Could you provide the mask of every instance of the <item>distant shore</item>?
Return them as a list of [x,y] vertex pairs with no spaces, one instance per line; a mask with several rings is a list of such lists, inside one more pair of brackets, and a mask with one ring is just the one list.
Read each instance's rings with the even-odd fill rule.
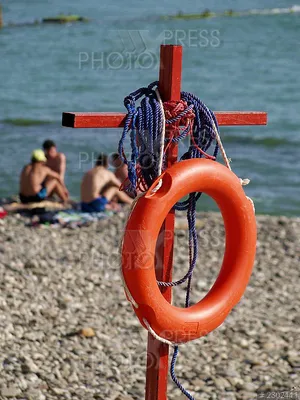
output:
[[[300,14],[300,6],[296,5],[290,7],[272,8],[263,8],[244,10],[238,10],[230,9],[222,11],[214,11],[206,8],[203,12],[187,13],[179,10],[176,14],[170,15],[164,15],[152,17],[163,20],[196,20],[203,19],[244,17],[289,14]],[[82,22],[90,22],[94,20],[80,15],[72,14],[59,14],[54,16],[50,16],[39,19],[33,21],[17,23],[12,21],[4,22],[3,14],[0,7],[0,29],[4,27],[16,27],[46,24],[70,24]],[[97,20],[93,21],[97,23]]]

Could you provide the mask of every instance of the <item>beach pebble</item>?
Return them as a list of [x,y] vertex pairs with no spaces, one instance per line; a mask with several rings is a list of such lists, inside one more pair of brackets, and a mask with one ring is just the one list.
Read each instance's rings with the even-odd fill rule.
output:
[[1,395],[5,398],[13,398],[17,396],[21,393],[21,390],[17,387],[13,386],[9,386],[1,389]]
[[80,335],[85,337],[90,338],[95,336],[95,332],[92,328],[86,327],[87,328],[82,328],[80,331]]
[[[147,332],[141,326],[125,296],[119,269],[119,243],[124,230],[125,214],[78,229],[29,228],[25,226],[26,218],[8,215],[1,223],[0,264],[0,397],[27,400],[91,400],[96,399],[135,400],[144,398]],[[254,399],[258,390],[265,391],[296,387],[300,388],[299,363],[300,346],[299,339],[299,290],[300,218],[258,216],[258,243],[256,260],[252,276],[244,296],[220,327],[203,338],[180,346],[175,370],[178,378],[197,400],[235,400]],[[209,213],[200,215],[198,226],[199,256],[192,280],[191,302],[196,303],[206,294],[218,275],[224,252],[224,226],[219,214]],[[179,279],[186,273],[188,266],[188,233],[185,222],[181,220],[175,235],[174,276]],[[168,400],[183,400],[183,396],[169,377]],[[173,290],[173,300],[176,305],[183,306],[185,299],[185,286]]]

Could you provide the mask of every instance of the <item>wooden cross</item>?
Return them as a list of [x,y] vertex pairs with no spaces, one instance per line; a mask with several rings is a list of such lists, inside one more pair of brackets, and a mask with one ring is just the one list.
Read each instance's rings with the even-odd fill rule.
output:
[[[146,379],[146,389],[145,400],[167,400],[168,365],[169,349],[167,345],[160,342],[153,338],[152,334],[148,334],[148,349]],[[174,45],[162,45],[160,51],[159,90],[161,97],[164,102],[169,101],[179,101],[181,89],[182,55],[182,47]],[[119,128],[124,126],[124,122],[126,117],[126,113],[99,113],[63,112],[62,125],[66,127],[79,128]],[[157,261],[156,269],[157,279],[161,281],[170,281],[172,277],[173,258],[174,226],[175,214],[172,210],[167,217],[162,228],[162,234],[163,240],[157,246]],[[267,121],[267,114],[264,112],[232,112],[215,112],[219,126],[240,125],[266,125]],[[172,143],[168,148],[166,154],[167,165],[168,167],[177,161],[178,147],[177,143]],[[162,295],[171,303],[171,288],[165,288]],[[166,136],[172,136],[172,131],[166,130]]]

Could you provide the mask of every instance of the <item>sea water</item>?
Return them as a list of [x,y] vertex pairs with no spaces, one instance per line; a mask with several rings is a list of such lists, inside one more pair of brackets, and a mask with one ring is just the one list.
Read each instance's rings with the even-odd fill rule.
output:
[[[213,110],[250,110],[267,111],[269,118],[268,126],[235,127],[221,127],[221,135],[233,169],[239,177],[252,180],[245,190],[254,201],[258,213],[299,215],[300,203],[300,114],[299,110],[300,20],[299,5],[276,0],[249,2],[245,0],[219,2],[206,0],[201,2],[172,0],[172,2],[131,0],[130,2],[89,0],[68,2],[64,0],[55,0],[51,2],[13,0],[2,2],[5,27],[0,32],[0,197],[9,196],[18,192],[19,173],[25,163],[29,162],[31,150],[40,147],[45,139],[52,138],[67,157],[66,182],[72,196],[78,199],[81,176],[91,166],[98,153],[116,151],[121,130],[97,129],[70,129],[61,127],[61,115],[63,111],[124,111],[123,98],[132,91],[158,79],[159,46],[163,43],[183,44],[183,66],[182,89],[196,94]],[[201,13],[207,8],[216,13],[231,9],[245,14],[241,16],[231,17],[220,16],[208,19],[164,19],[160,17],[179,13]],[[89,18],[91,22],[57,25],[31,24],[36,20],[57,15],[61,13],[82,15]],[[197,205],[200,210],[214,209],[214,204],[205,198]],[[180,144],[180,152],[184,151],[186,144]]]

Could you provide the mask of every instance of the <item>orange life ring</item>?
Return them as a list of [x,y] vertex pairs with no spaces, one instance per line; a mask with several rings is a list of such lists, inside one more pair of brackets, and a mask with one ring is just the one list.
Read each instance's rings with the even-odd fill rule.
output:
[[[214,161],[203,159],[192,159],[178,162],[164,172],[144,195],[138,199],[127,222],[122,247],[122,272],[127,292],[133,305],[134,310],[144,328],[150,328],[160,337],[174,343],[186,342],[203,336],[218,327],[241,298],[249,281],[255,259],[256,245],[256,225],[254,208],[251,200],[246,197],[238,177],[226,167]],[[175,307],[166,301],[161,293],[156,280],[155,271],[155,248],[160,229],[168,213],[175,203],[190,192],[204,192],[215,200],[222,214],[226,235],[226,241],[225,252],[221,269],[216,282],[204,298],[196,304],[186,308]]]

